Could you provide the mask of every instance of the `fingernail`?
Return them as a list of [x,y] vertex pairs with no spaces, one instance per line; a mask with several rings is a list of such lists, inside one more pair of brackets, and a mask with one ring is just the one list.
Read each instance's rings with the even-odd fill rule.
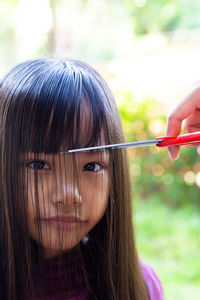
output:
[[168,146],[169,153],[172,160],[176,160],[178,158],[180,151],[180,150],[179,146],[170,146],[169,148]]

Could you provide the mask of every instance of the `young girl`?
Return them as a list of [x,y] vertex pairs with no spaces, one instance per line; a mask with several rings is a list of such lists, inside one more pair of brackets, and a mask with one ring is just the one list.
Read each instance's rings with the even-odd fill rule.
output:
[[88,299],[111,300],[163,300],[162,287],[152,268],[138,259],[132,225],[131,190],[127,159],[125,150],[99,151],[71,154],[67,151],[71,149],[100,145],[120,143],[125,140],[119,114],[113,97],[105,82],[97,72],[86,64],[75,60],[39,59],[22,63],[11,70],[0,83],[0,196],[0,220],[1,224],[0,241],[0,299],[5,300],[38,299],[54,300],[58,299],[79,300]]

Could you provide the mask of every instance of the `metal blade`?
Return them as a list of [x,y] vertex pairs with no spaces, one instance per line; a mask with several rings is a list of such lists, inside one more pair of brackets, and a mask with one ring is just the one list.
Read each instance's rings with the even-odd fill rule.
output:
[[98,150],[113,149],[130,148],[141,147],[145,146],[149,146],[158,144],[162,142],[162,140],[149,140],[145,141],[140,141],[136,142],[122,143],[118,144],[104,145],[92,147],[84,148],[69,150],[66,152],[61,152],[60,154],[68,153],[83,152],[94,151]]

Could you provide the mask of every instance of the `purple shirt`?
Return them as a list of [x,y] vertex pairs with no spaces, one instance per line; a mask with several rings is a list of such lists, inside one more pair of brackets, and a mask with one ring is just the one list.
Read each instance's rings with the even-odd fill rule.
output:
[[163,292],[161,284],[156,274],[150,265],[147,264],[147,263],[140,260],[142,271],[147,287],[150,299],[151,300],[164,300]]
[[[59,266],[63,265],[63,261],[56,258],[51,259],[46,263],[45,270],[45,276],[42,281],[46,283],[48,293],[46,295],[48,300],[83,300],[88,300],[88,294],[87,290],[85,286],[84,276],[81,268],[80,267],[80,261],[78,261],[76,256],[71,256],[67,258],[69,263],[68,267],[61,270]],[[161,284],[157,276],[151,266],[144,262],[140,261],[142,271],[147,287],[149,295],[150,300],[164,300],[164,298]],[[43,300],[43,294],[41,282],[40,278],[35,274],[36,285],[38,293],[42,296],[35,297],[34,300]],[[66,286],[62,284],[66,277],[68,278],[68,281],[70,293],[66,290]]]
[[[81,258],[77,255],[75,251],[67,252],[62,258],[57,257],[47,260],[45,264],[45,274],[41,281],[36,272],[35,281],[37,293],[42,296],[38,296],[31,300],[44,300],[43,284],[44,282],[46,286],[45,299],[52,300],[88,300],[88,292],[85,285],[85,281],[83,272],[81,266]],[[66,279],[68,288],[66,290]]]

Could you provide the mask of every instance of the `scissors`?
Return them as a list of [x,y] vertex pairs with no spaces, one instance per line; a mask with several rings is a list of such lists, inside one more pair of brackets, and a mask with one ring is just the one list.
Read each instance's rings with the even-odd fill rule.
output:
[[116,144],[104,145],[91,147],[75,149],[68,150],[68,153],[85,152],[89,151],[93,151],[109,149],[114,149],[131,148],[147,146],[155,145],[158,147],[166,147],[174,145],[181,146],[185,145],[188,146],[195,146],[200,143],[200,132],[193,132],[195,133],[184,134],[176,136],[162,136],[158,137],[153,140],[149,140],[133,142],[124,143]]

